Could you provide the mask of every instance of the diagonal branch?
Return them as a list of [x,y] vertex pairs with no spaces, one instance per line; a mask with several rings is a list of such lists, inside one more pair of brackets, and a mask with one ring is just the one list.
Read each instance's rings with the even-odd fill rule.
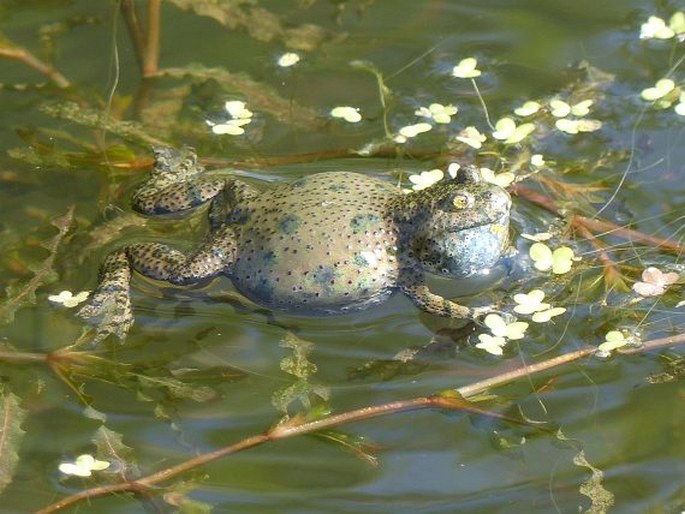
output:
[[[339,426],[353,422],[404,412],[423,409],[466,410],[483,414],[484,412],[468,403],[468,399],[498,386],[579,360],[592,355],[596,352],[595,348],[588,347],[531,365],[525,365],[512,371],[478,382],[454,389],[455,395],[433,395],[366,407],[310,421],[293,422],[275,426],[264,433],[251,436],[238,442],[192,458],[137,480],[88,489],[62,499],[40,510],[35,514],[51,514],[85,500],[120,492],[145,493],[150,492],[153,487],[193,469],[224,457],[264,444]],[[685,343],[685,332],[674,336],[645,342],[641,347],[625,350],[620,353],[632,353],[650,351]]]

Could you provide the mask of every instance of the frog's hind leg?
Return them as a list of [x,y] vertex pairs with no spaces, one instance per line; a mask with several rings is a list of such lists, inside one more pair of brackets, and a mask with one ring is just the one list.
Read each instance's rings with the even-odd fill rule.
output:
[[231,227],[226,225],[214,232],[194,251],[187,255],[162,243],[141,243],[124,248],[131,267],[146,277],[169,282],[176,285],[184,285],[193,283],[216,276],[229,270],[235,259],[237,249],[235,239],[235,235]]
[[180,285],[194,283],[229,271],[236,254],[235,236],[230,227],[226,226],[215,232],[193,252],[188,255],[167,245],[156,243],[144,243],[127,246],[110,254],[105,260],[101,268],[99,284],[85,306],[78,312],[78,316],[97,327],[94,342],[99,342],[112,333],[123,340],[134,321],[131,307],[130,292],[131,270],[135,270],[147,277]]

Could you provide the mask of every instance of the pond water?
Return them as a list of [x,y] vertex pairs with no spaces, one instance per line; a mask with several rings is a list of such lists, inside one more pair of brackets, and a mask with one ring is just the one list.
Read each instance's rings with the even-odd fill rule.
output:
[[[23,49],[56,69],[72,87],[63,89],[18,58],[1,60],[0,161],[1,297],[0,354],[0,512],[33,512],[87,488],[139,478],[268,430],[285,415],[337,413],[452,390],[523,366],[601,344],[611,330],[644,341],[683,335],[683,268],[678,248],[664,249],[663,240],[682,245],[685,214],[685,138],[677,105],[685,46],[678,36],[640,40],[641,26],[652,14],[668,21],[685,3],[637,0],[413,0],[161,2],[160,77],[143,82],[130,32],[114,2],[1,0],[2,56]],[[188,470],[137,496],[118,492],[73,505],[73,511],[121,512],[362,513],[539,513],[562,512],[679,513],[685,511],[685,420],[682,349],[675,345],[602,359],[592,356],[490,388],[476,405],[492,415],[425,409],[344,423],[326,432],[267,443]],[[154,239],[181,246],[200,239],[207,227],[203,214],[187,219],[148,220],[131,212],[130,195],[150,169],[152,142],[193,146],[208,167],[228,168],[260,187],[319,171],[352,170],[410,186],[407,177],[454,160],[517,174],[512,243],[520,250],[493,273],[487,287],[434,279],[430,288],[470,305],[497,304],[499,311],[512,312],[514,294],[543,289],[546,302],[567,310],[544,324],[530,321],[524,337],[508,341],[500,357],[475,346],[489,329],[425,315],[401,295],[364,312],[324,318],[271,313],[240,298],[226,278],[187,289],[133,277],[134,325],[123,345],[111,338],[94,347],[86,339],[78,354],[64,354],[85,328],[73,312],[47,298],[62,291],[92,291],[101,259],[123,243]],[[521,235],[550,231],[549,248],[569,246],[577,257],[567,274],[536,270],[527,252],[532,243]],[[665,293],[645,298],[629,290],[649,265],[679,276]],[[228,121],[224,103],[241,99],[254,114],[241,135],[214,134],[210,128]],[[520,141],[496,142],[488,124],[506,116],[536,128]],[[64,474],[58,466],[88,453],[111,464],[87,478]],[[433,103],[458,106],[446,125],[414,113]],[[454,138],[469,125],[488,137],[480,151]],[[483,74],[473,80],[453,76],[453,67],[472,56]],[[356,107],[363,120],[352,124],[328,114],[336,106]],[[393,143],[402,127],[430,121],[431,131]],[[574,136],[556,128],[559,119],[592,120]],[[567,100],[576,110],[566,116],[550,114],[550,99]],[[528,99],[542,103],[541,111],[525,116],[512,113]],[[69,229],[58,241],[52,221],[70,215]],[[300,62],[285,68],[277,61],[288,50],[299,54]],[[106,131],[88,121],[88,113],[106,113]],[[647,102],[640,93],[668,76],[675,84],[662,83]],[[612,225],[571,224],[574,213]],[[403,366],[397,352],[426,347]],[[135,2],[144,30],[148,2]],[[529,164],[533,154],[542,154],[545,164]],[[556,217],[540,197],[555,203]],[[379,98],[379,76],[387,93]]]

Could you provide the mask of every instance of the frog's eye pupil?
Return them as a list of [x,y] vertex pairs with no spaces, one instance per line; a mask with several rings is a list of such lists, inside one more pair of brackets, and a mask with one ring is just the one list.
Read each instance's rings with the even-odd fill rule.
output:
[[466,209],[472,206],[474,202],[474,198],[471,194],[464,192],[457,192],[452,199],[452,203],[455,208],[461,210]]

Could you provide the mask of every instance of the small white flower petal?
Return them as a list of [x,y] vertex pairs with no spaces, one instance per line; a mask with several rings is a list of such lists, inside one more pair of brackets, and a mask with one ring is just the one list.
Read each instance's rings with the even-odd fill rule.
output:
[[330,111],[330,115],[335,118],[339,118],[344,120],[350,123],[356,123],[362,120],[362,117],[359,111],[359,109],[351,106],[337,106]]
[[497,185],[503,188],[507,187],[514,182],[515,178],[514,174],[510,172],[504,172],[499,174],[495,174],[493,170],[484,167],[479,169],[482,179],[487,182]]
[[[214,134],[219,135],[241,135],[245,133],[245,130],[239,125],[226,122],[228,123],[223,123],[214,125],[211,129]],[[228,121],[234,121],[233,119]]]
[[432,126],[427,123],[423,122],[412,125],[404,126],[398,131],[399,135],[409,138],[415,137],[420,134],[431,130]]
[[640,39],[668,39],[674,36],[675,34],[671,28],[667,26],[664,20],[656,16],[649,16],[648,21],[641,25],[640,34]]
[[456,139],[476,149],[480,149],[482,147],[482,143],[486,141],[487,137],[479,132],[475,127],[469,126],[462,130],[456,137]]
[[448,165],[447,171],[448,175],[453,179],[456,178],[458,170],[462,167],[461,166],[458,162],[453,162]]
[[647,101],[653,101],[662,98],[672,91],[675,87],[675,83],[672,79],[664,78],[656,82],[655,86],[644,89],[641,93],[641,98]]
[[533,261],[535,268],[541,271],[546,271],[551,269],[553,261],[552,258],[553,254],[551,249],[545,244],[541,242],[537,242],[532,245],[529,250],[529,255]]
[[236,100],[225,102],[225,110],[234,118],[242,119],[246,118],[250,118],[254,115],[250,110],[246,108],[245,102]]
[[499,356],[503,355],[503,348],[506,343],[506,339],[502,337],[493,336],[489,334],[480,334],[477,338],[481,341],[475,345],[477,349],[478,348],[486,351],[491,354]]
[[504,337],[506,333],[506,329],[507,325],[504,319],[500,315],[496,314],[489,314],[484,318],[483,323],[484,325],[489,328],[494,335],[500,337]]
[[559,118],[563,118],[567,116],[571,113],[571,106],[567,103],[561,100],[555,99],[550,101],[549,106],[550,104],[551,112],[552,116]]
[[477,69],[477,59],[470,57],[462,60],[455,66],[452,71],[452,75],[459,78],[473,78],[477,77],[481,75],[481,71]]
[[533,154],[530,159],[530,161],[531,165],[539,168],[540,167],[544,166],[545,164],[544,156],[541,154]]
[[567,309],[562,307],[555,307],[543,311],[539,311],[533,314],[532,321],[538,323],[545,323],[551,320],[551,318],[565,313]]
[[584,100],[576,104],[571,107],[571,113],[575,116],[582,117],[587,115],[590,111],[590,107],[594,102],[590,99]]
[[509,323],[506,328],[506,332],[505,337],[511,340],[517,340],[523,338],[527,329],[529,325],[527,322],[523,322],[517,321],[518,322]]
[[290,67],[298,63],[301,59],[300,55],[294,52],[286,52],[280,56],[277,62],[278,66],[283,67]]
[[409,179],[414,185],[411,187],[415,190],[421,190],[427,188],[440,181],[444,176],[443,170],[438,169],[432,169],[434,170],[424,171],[417,175],[410,175]]
[[495,125],[495,131],[492,132],[492,136],[496,139],[501,140],[506,140],[513,134],[516,129],[516,124],[514,120],[508,117],[504,117],[497,121]]
[[529,116],[536,113],[540,110],[541,106],[538,102],[532,101],[527,101],[521,106],[514,110],[514,113],[520,116],[524,117]]

